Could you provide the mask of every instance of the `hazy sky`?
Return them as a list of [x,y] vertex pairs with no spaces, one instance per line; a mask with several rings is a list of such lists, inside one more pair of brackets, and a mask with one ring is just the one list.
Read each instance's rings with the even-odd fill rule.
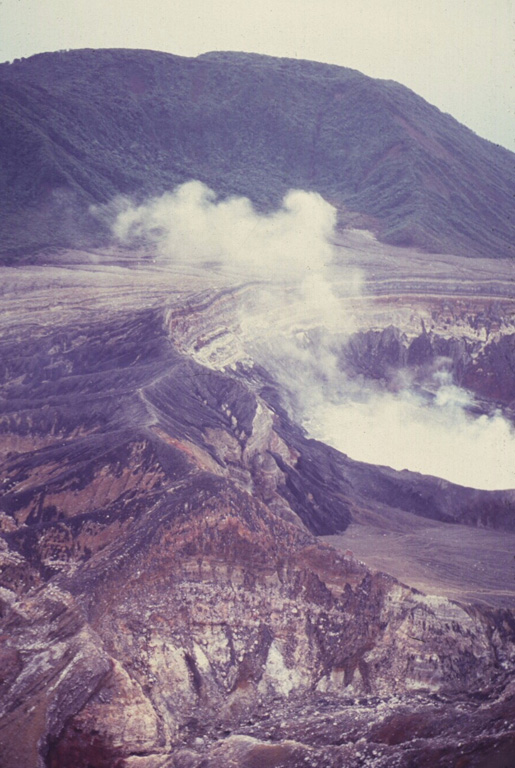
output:
[[514,66],[515,54],[515,0],[331,0],[0,0],[0,61],[6,61],[44,51],[74,48],[124,47],[153,49],[189,56],[212,50],[235,50],[322,61],[355,68],[371,76],[396,80],[406,85],[486,138],[515,150]]

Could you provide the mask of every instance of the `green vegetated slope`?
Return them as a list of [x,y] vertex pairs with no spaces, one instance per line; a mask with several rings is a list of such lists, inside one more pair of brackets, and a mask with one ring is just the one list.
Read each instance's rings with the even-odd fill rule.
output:
[[37,55],[29,59],[0,65],[0,192],[2,237],[0,257],[13,260],[45,245],[77,245],[101,241],[106,234],[87,210],[92,203],[104,203],[121,193],[143,198],[161,193],[190,178],[200,179],[223,194],[248,195],[262,210],[275,207],[289,188],[315,190],[340,208],[345,219],[373,229],[383,241],[435,251],[496,257],[513,255],[514,227],[515,155],[481,138],[404,87],[394,82],[375,80],[353,70],[315,63],[236,53],[211,53],[192,59],[148,51],[116,50],[82,50]]

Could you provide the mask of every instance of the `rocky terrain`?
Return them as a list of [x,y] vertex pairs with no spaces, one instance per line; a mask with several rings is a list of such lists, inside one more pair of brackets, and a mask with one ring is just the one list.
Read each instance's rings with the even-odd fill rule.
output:
[[[436,371],[467,393],[467,416],[515,423],[515,276],[512,259],[513,155],[482,140],[399,85],[375,81],[351,70],[237,54],[212,54],[193,60],[147,52],[84,51],[44,55],[0,67],[3,137],[0,350],[0,765],[4,768],[426,768],[509,768],[515,749],[515,489],[483,491],[420,473],[360,462],[309,435],[301,389],[329,397],[341,386],[392,394],[407,384],[429,403],[437,396]],[[152,226],[130,242],[112,236],[117,194],[129,194],[141,202],[193,177],[208,183],[222,196],[246,193],[255,205],[235,203],[252,224],[237,250],[251,252],[262,222],[255,211],[271,212],[290,186],[317,192],[337,208],[328,250],[302,267],[302,238],[293,238],[296,266],[277,280],[209,250],[218,233],[212,225],[198,258],[166,253],[166,226]],[[315,230],[327,204],[315,195],[308,224]],[[314,308],[301,269],[319,286],[322,298]]]
[[[285,410],[277,383],[260,365],[237,364],[236,307],[247,287],[217,288],[215,275],[165,273],[143,261],[121,266],[116,251],[84,264],[87,254],[56,253],[53,266],[3,269],[1,526],[2,672],[1,765],[32,766],[481,766],[508,766],[515,742],[513,678],[514,643],[512,551],[515,492],[465,489],[437,479],[360,464],[321,443],[307,439]],[[433,311],[434,330],[358,330],[341,349],[354,374],[380,377],[395,364],[417,365],[442,345],[462,377],[497,358],[499,345],[511,350],[510,311],[505,311],[502,335],[484,334],[480,311],[470,326],[471,339],[451,340],[440,334],[447,319]],[[435,530],[449,544],[448,528],[459,542],[477,536],[449,576],[446,551],[421,558],[419,546]],[[399,547],[420,536],[409,557],[395,557],[394,534]],[[384,312],[380,294],[375,303],[363,298],[363,313]],[[513,404],[513,378],[500,401]],[[480,557],[481,571],[472,568],[471,557]],[[483,378],[476,376],[477,389],[484,396]]]

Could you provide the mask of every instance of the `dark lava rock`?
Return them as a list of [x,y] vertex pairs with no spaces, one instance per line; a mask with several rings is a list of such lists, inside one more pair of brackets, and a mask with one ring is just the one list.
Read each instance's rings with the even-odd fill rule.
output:
[[498,341],[493,341],[487,344],[475,360],[470,362],[464,371],[463,380],[464,385],[484,396],[513,406],[515,399],[515,334],[502,336]]

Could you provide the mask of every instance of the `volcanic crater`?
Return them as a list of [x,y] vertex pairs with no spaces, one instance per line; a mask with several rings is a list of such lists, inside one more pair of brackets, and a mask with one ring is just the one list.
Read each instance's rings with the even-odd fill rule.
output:
[[[193,60],[149,52],[79,51],[40,56],[0,67],[6,141],[0,281],[0,764],[6,768],[213,768],[224,766],[292,768],[506,768],[515,752],[515,488],[486,489],[393,465],[389,438],[381,462],[359,461],[313,433],[315,408],[345,397],[415,398],[419,408],[435,408],[442,393],[460,394],[460,423],[502,424],[503,435],[512,435],[515,418],[515,275],[510,248],[513,155],[480,139],[405,89],[340,68],[237,54],[212,54]],[[195,214],[225,213],[235,228],[189,218],[178,249],[179,203],[189,205],[196,194]],[[246,260],[273,231],[285,237],[266,263],[275,280]],[[124,240],[119,216],[137,230]],[[286,258],[291,233],[294,258]]]
[[[359,463],[307,435],[294,421],[278,380],[259,362],[251,360],[238,333],[239,307],[254,285],[216,286],[216,275],[161,268],[134,251],[120,264],[116,251],[77,254],[60,251],[46,265],[3,270],[3,301],[9,312],[2,339],[2,574],[3,672],[2,765],[68,765],[217,765],[229,759],[238,765],[451,765],[449,755],[462,754],[465,765],[501,765],[512,748],[513,696],[509,679],[513,655],[514,491],[478,491],[422,475]],[[512,419],[515,377],[509,375],[515,356],[512,301],[477,282],[461,281],[459,293],[445,292],[455,263],[449,259],[440,282],[433,276],[432,295],[420,295],[421,276],[412,267],[387,286],[397,325],[381,328],[385,304],[381,260],[366,272],[366,290],[348,309],[365,324],[339,341],[339,358],[353,376],[386,381],[394,369],[412,367],[420,373],[432,358],[445,356],[452,374],[476,393],[479,410],[495,406]],[[390,258],[408,258],[391,247]]]

